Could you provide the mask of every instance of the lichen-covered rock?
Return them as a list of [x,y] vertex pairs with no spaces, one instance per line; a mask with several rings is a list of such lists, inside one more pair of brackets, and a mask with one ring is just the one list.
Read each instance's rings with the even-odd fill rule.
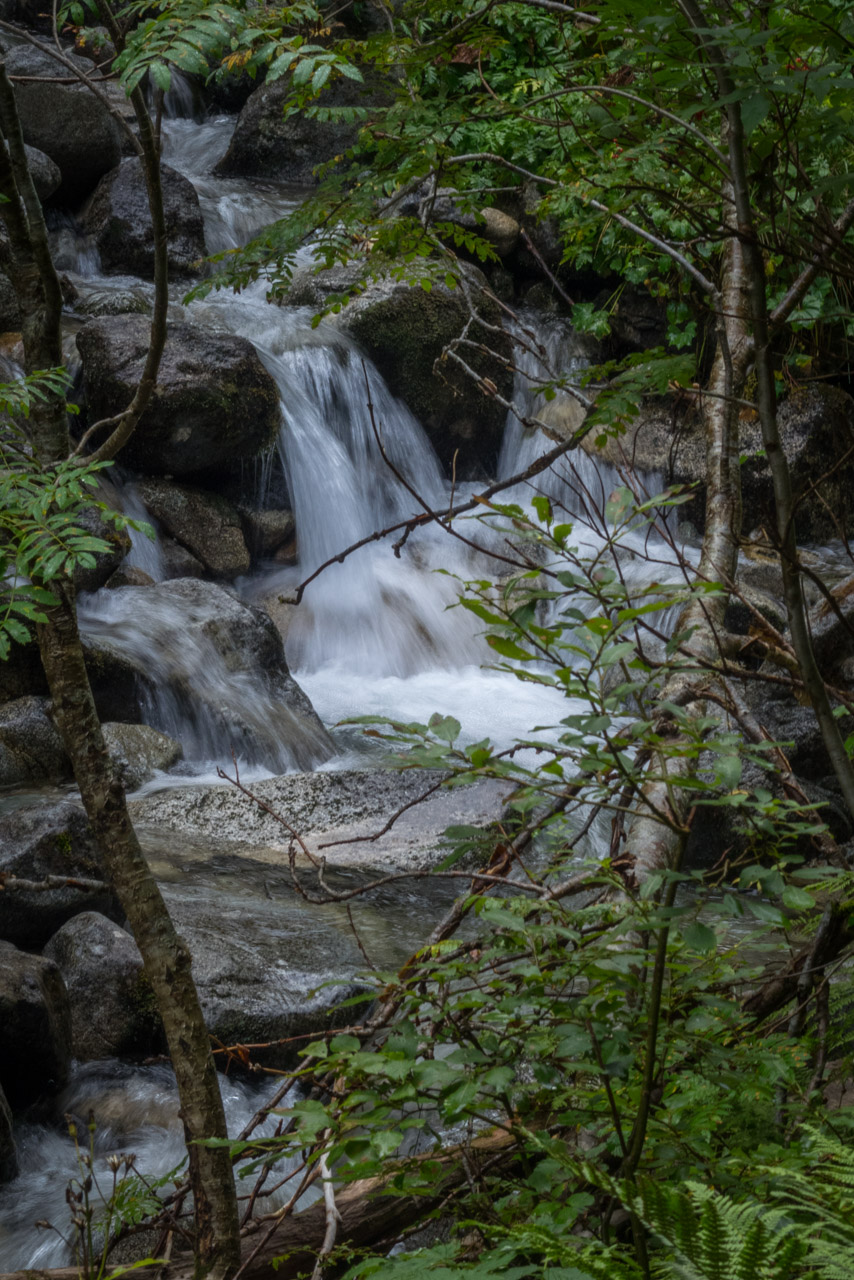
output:
[[239,515],[233,506],[222,496],[162,479],[148,479],[140,482],[138,492],[148,511],[173,537],[192,553],[214,577],[229,579],[248,572],[251,562]]
[[71,1021],[67,992],[58,967],[49,959],[20,951],[10,943],[0,941],[0,1084],[12,1108],[25,1107],[61,1089],[67,1080],[71,1057]]
[[73,1056],[80,1061],[155,1053],[162,1047],[163,1033],[152,992],[144,976],[142,958],[133,937],[124,929],[97,912],[84,912],[66,923],[48,943],[43,954],[58,966],[68,993],[71,1023],[71,1040]]
[[[322,121],[300,112],[285,117],[284,104],[291,89],[289,77],[260,85],[251,95],[241,111],[229,148],[215,168],[215,173],[271,179],[308,186],[316,182],[315,169],[354,146],[361,124],[338,121]],[[318,104],[322,106],[362,106],[377,100],[377,94],[362,83],[343,78],[327,86],[319,96]]]
[[[85,230],[95,238],[103,269],[109,274],[132,274],[153,280],[154,268],[154,235],[142,165],[136,157],[123,159],[118,168],[103,177],[82,214],[82,223]],[[206,254],[203,219],[196,190],[188,179],[167,165],[162,165],[161,172],[165,215],[168,235],[168,258],[170,273],[187,275],[198,269],[198,263]]]
[[0,786],[11,786],[50,782],[60,783],[71,779],[71,769],[62,741],[50,715],[50,703],[47,698],[27,696],[0,705]]
[[[72,207],[80,203],[94,188],[103,175],[118,165],[121,155],[122,136],[119,127],[105,106],[84,85],[61,83],[68,78],[66,69],[47,53],[26,44],[9,49],[5,59],[7,71],[14,84],[16,104],[25,143],[44,153],[60,170],[61,184],[54,196],[56,202]],[[82,71],[91,74],[91,62],[79,58]]]
[[237,508],[247,545],[252,555],[262,559],[271,557],[286,544],[292,541],[295,533],[295,522],[293,512],[287,509],[267,509],[250,506],[246,504],[239,504]]
[[[271,445],[280,423],[278,388],[249,341],[237,336],[214,333],[189,323],[170,325],[154,396],[131,440],[120,455],[122,463],[147,473],[179,475],[227,470]],[[136,315],[89,321],[77,334],[77,345],[83,361],[87,407],[92,421],[115,414],[127,406],[141,376],[150,340],[149,323]]]
[[[68,800],[56,803],[17,809],[0,815],[0,874],[37,882],[53,876],[73,880],[103,880],[103,870],[94,836],[83,809]],[[17,890],[0,893],[0,938],[24,947],[39,949],[68,919],[84,910],[97,910],[115,919],[123,919],[121,908],[110,890],[90,892],[72,884],[37,892]]]
[[[424,428],[448,474],[456,462],[456,476],[466,479],[494,472],[507,414],[495,393],[508,400],[513,390],[513,375],[502,361],[466,347],[459,353],[478,377],[469,376],[452,358],[442,358],[446,347],[462,334],[470,313],[463,290],[436,281],[429,290],[384,278],[367,284],[330,322],[348,334],[369,354],[395,396],[403,400]],[[289,304],[321,306],[330,293],[345,292],[354,285],[355,271],[297,272],[287,299]],[[501,326],[500,310],[479,291],[485,282],[477,268],[466,268],[466,281],[486,322]],[[488,333],[475,323],[468,336],[509,357],[509,340],[502,334]]]

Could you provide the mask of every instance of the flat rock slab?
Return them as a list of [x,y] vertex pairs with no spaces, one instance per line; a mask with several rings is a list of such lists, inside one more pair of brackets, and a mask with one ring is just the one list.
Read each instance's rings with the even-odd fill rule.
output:
[[[433,866],[447,850],[441,844],[445,827],[458,824],[481,825],[499,818],[511,787],[489,779],[466,787],[436,790],[420,803],[414,803],[438,783],[441,775],[422,769],[400,773],[373,769],[290,774],[252,784],[250,790],[305,840],[311,853],[325,856],[329,864],[344,867],[379,867],[390,870],[412,870]],[[200,790],[185,788],[158,792],[130,803],[133,822],[192,834],[197,841],[209,837],[220,846],[227,843],[256,861],[280,865],[292,839],[287,827],[228,783]],[[405,805],[411,805],[380,838],[369,840]],[[333,847],[320,847],[335,840]]]

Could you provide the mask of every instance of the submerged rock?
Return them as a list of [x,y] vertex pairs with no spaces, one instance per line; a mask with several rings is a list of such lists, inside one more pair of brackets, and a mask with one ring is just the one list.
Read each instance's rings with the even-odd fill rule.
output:
[[131,934],[104,916],[92,911],[82,913],[65,924],[48,943],[44,954],[58,966],[68,992],[73,1056],[80,1061],[156,1053],[163,1047],[163,1031],[153,994],[144,976],[142,958]]
[[2,1031],[2,1051],[0,1055],[0,1085],[12,1107],[21,1108],[59,1090],[67,1081],[71,1057],[71,1018],[67,992],[58,967],[49,959],[19,951],[8,942],[0,942],[0,1027]]
[[214,577],[232,579],[249,571],[251,560],[242,529],[241,519],[235,509],[224,497],[193,487],[179,485],[164,479],[148,479],[140,482],[138,492],[148,512],[179,542],[194,555]]
[[[130,274],[153,280],[154,266],[154,236],[142,163],[135,157],[129,157],[102,179],[82,214],[82,225],[95,239],[104,271],[109,274]],[[203,219],[196,190],[188,179],[167,165],[161,165],[165,215],[168,234],[168,258],[170,274],[189,274],[198,270],[198,263],[207,255]]]
[[[249,341],[241,337],[211,332],[190,323],[170,324],[155,394],[132,438],[120,455],[122,463],[148,473],[180,475],[226,470],[272,445],[280,424],[278,388]],[[135,315],[89,321],[77,335],[77,345],[82,357],[88,410],[92,421],[118,413],[128,405],[141,375],[149,345],[150,333],[148,321]]]
[[[69,800],[0,814],[0,874],[38,882],[50,876],[101,880],[103,873],[96,843],[85,812]],[[96,910],[115,919],[124,918],[120,906],[110,890],[91,892],[67,885],[41,892],[15,890],[0,893],[0,938],[24,947],[39,948],[70,918],[82,911]]]
[[[118,165],[121,157],[122,135],[119,127],[105,106],[83,84],[60,83],[68,78],[68,71],[48,53],[21,43],[9,50],[5,57],[7,72],[13,80],[16,104],[25,143],[44,153],[59,169],[62,182],[55,195],[56,201],[72,208],[89,194],[103,175]],[[91,62],[72,53],[66,56],[79,63],[84,72],[91,74]]]

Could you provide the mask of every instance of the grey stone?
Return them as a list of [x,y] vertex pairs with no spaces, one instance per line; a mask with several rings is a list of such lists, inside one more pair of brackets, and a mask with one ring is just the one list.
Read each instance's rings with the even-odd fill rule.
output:
[[[434,283],[430,292],[386,278],[369,282],[330,322],[353,337],[373,360],[393,394],[401,398],[421,423],[449,474],[456,454],[457,477],[468,478],[494,473],[507,411],[495,397],[495,390],[507,400],[512,394],[513,374],[497,359],[466,348],[462,356],[482,381],[477,382],[442,354],[447,346],[462,333],[470,313],[461,287],[452,290],[442,282]],[[322,305],[329,293],[352,289],[356,273],[333,270],[316,274],[308,269],[296,273],[287,301],[295,305]],[[468,288],[475,294],[479,311],[488,323],[501,325],[498,306],[479,292],[486,281],[477,268],[465,268]],[[470,336],[509,358],[509,340],[473,325]]]
[[45,782],[60,783],[71,779],[71,768],[58,732],[50,715],[50,703],[48,699],[34,696],[27,696],[0,705],[0,786],[14,786]]
[[[103,870],[94,836],[83,809],[68,800],[55,803],[45,803],[0,814],[0,874],[38,882],[52,875],[70,879],[103,879]],[[97,910],[116,919],[123,919],[121,908],[110,890],[92,892],[66,885],[41,892],[13,890],[0,893],[0,938],[24,947],[39,948],[71,917],[85,910]]]
[[[122,137],[119,127],[103,104],[83,85],[58,83],[67,77],[67,70],[47,53],[28,45],[17,45],[6,54],[6,66],[9,77],[34,77],[34,79],[14,82],[15,98],[25,143],[43,152],[59,169],[62,181],[54,198],[60,203],[71,206],[78,204],[92,191],[100,178],[120,162]],[[79,59],[80,66],[87,73],[92,73],[91,61]]]
[[139,494],[149,513],[178,541],[193,554],[214,577],[229,579],[248,572],[251,563],[238,512],[224,497],[203,490],[161,479],[147,479],[139,483]]
[[112,760],[117,765],[124,787],[129,790],[134,790],[150,779],[156,771],[165,771],[173,767],[183,756],[183,749],[180,743],[148,725],[107,722],[102,725],[105,741]]
[[[439,772],[416,770],[372,770],[336,770],[289,774],[253,784],[253,792],[275,812],[287,815],[288,823],[308,839],[311,848],[333,837],[337,845],[323,852],[335,866],[411,869],[432,866],[445,852],[442,837],[447,826],[460,822],[475,825],[499,819],[509,787],[497,782],[478,783],[472,786],[438,791],[400,817],[386,834],[371,842],[364,840],[403,806],[419,798],[443,776]],[[232,786],[217,786],[191,791],[162,791],[130,801],[134,822],[185,833],[200,841],[209,839],[247,848],[256,859],[263,848],[274,864],[280,865],[291,838],[270,813],[246,801]]]
[[104,585],[108,589],[113,589],[123,586],[148,586],[154,584],[154,580],[149,574],[135,566],[123,564],[113,573]]
[[0,1183],[10,1181],[16,1177],[18,1172],[18,1163],[16,1146],[14,1136],[11,1110],[1,1087],[0,1089]]
[[13,1108],[25,1107],[61,1089],[67,1080],[71,1057],[71,1020],[67,993],[58,967],[48,959],[20,951],[9,942],[0,942],[0,1085]]
[[84,912],[66,923],[48,943],[43,953],[59,967],[68,993],[71,1023],[72,1056],[81,1061],[156,1053],[163,1047],[163,1033],[152,991],[144,975],[142,958],[131,934],[107,918],[95,912]]
[[[170,325],[154,397],[131,440],[121,453],[121,462],[147,473],[181,475],[196,472],[222,471],[272,445],[280,424],[278,389],[248,339],[214,333],[188,323]],[[150,338],[149,323],[140,316],[123,316],[89,321],[76,336],[83,363],[88,411],[93,421],[123,410],[129,402],[143,369]]]
[[295,530],[295,521],[292,511],[285,509],[265,509],[239,504],[237,509],[243,528],[245,540],[253,556],[260,558],[269,558],[293,538]]
[[173,580],[185,578],[196,578],[205,579],[209,577],[208,571],[199,559],[187,548],[173,538],[161,534],[158,539],[162,555],[164,580]]
[[74,582],[78,591],[94,592],[100,588],[120,565],[131,548],[131,539],[126,529],[118,529],[102,517],[101,513],[95,506],[83,509],[74,515],[74,524],[85,532],[104,541],[108,547],[107,551],[93,553],[94,565],[89,566],[77,565],[74,571]]
[[442,188],[433,196],[428,194],[421,202],[420,213],[434,222],[449,222],[472,231],[490,243],[501,258],[513,253],[519,241],[521,229],[516,219],[497,208],[489,207],[475,211],[465,209],[461,206],[459,193],[454,188]]
[[60,188],[62,181],[62,174],[58,166],[49,156],[39,149],[25,144],[25,149],[29,170],[38,196],[41,201],[46,201]]
[[[315,170],[355,144],[360,127],[359,123],[324,122],[299,112],[284,116],[285,101],[291,90],[289,76],[260,85],[251,95],[241,111],[228,150],[215,168],[215,173],[271,179],[308,186],[317,181]],[[320,106],[365,106],[377,101],[377,91],[364,84],[342,78],[324,88],[317,101]]]
[[[109,274],[130,274],[153,280],[154,270],[154,236],[142,164],[137,158],[125,158],[119,167],[103,177],[82,213],[82,226],[95,238],[103,269]],[[198,262],[207,255],[203,219],[196,190],[188,179],[167,165],[162,165],[161,170],[165,216],[168,236],[168,257],[170,273],[186,275],[198,270]]]
[[[778,422],[782,444],[789,464],[797,506],[796,527],[799,541],[820,542],[839,537],[854,517],[854,456],[844,457],[854,443],[854,399],[837,387],[811,384],[790,394],[778,407]],[[646,403],[624,436],[610,440],[599,450],[592,432],[582,442],[587,452],[617,464],[628,459],[638,472],[659,472],[664,484],[694,486],[695,497],[679,510],[701,530],[705,519],[706,454],[703,427],[696,409],[664,398]],[[744,419],[740,422],[741,476],[745,530],[774,527],[773,485],[762,447],[761,431],[757,421]]]

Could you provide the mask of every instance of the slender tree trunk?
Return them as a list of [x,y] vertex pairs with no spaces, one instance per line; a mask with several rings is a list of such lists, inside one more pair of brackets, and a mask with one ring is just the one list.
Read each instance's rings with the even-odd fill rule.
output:
[[[59,602],[47,611],[48,621],[38,627],[39,644],[56,720],[109,877],[130,923],[162,1018],[178,1086],[195,1206],[196,1232],[196,1275],[229,1280],[240,1261],[238,1211],[228,1150],[200,1145],[202,1139],[227,1137],[223,1107],[209,1042],[190,969],[190,955],[176,934],[163,899],[145,861],[127,811],[124,793],[107,751],[90,688],[76,618],[74,587],[69,581],[50,584]],[[0,126],[5,144],[0,143],[0,210],[10,239],[9,272],[26,318],[23,333],[26,372],[59,366],[62,361],[60,330],[61,293],[50,255],[41,209],[29,173],[13,96],[4,65],[0,62]],[[46,466],[66,458],[69,445],[64,401],[53,397],[30,421],[31,439],[40,462]]]
[[[701,582],[731,583],[736,577],[741,521],[738,408],[734,400],[741,397],[754,349],[748,328],[748,279],[743,249],[736,232],[733,187],[727,180],[722,190],[722,221],[731,230],[724,244],[720,293],[716,300],[717,348],[707,390],[715,394],[703,398],[707,475],[706,520],[702,551],[697,576]],[[652,759],[658,776],[645,787],[627,831],[627,847],[634,860],[635,877],[640,881],[655,870],[672,866],[679,851],[689,792],[678,784],[698,768],[695,756],[667,755]],[[719,640],[728,601],[726,592],[692,600],[684,607],[676,624],[676,633],[692,632],[684,647],[706,667],[720,659]],[[693,671],[675,671],[662,691],[661,701],[681,702],[692,717],[707,714],[701,686],[708,677]]]

